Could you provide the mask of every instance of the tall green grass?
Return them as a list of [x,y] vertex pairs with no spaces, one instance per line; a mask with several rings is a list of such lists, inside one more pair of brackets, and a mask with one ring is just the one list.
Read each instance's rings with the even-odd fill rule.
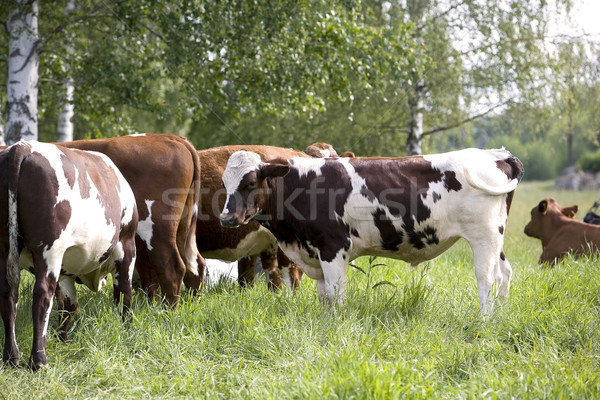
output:
[[[0,399],[105,398],[292,399],[495,399],[519,398],[582,399],[600,398],[600,260],[596,257],[578,259],[568,258],[553,268],[538,266],[541,243],[522,234],[531,208],[549,194],[565,205],[580,204],[580,219],[600,192],[553,192],[549,183],[522,183],[517,191],[506,230],[505,251],[515,273],[509,299],[497,304],[491,317],[479,317],[477,291],[470,248],[462,241],[439,258],[415,268],[396,260],[362,258],[355,261],[357,268],[349,268],[349,285],[346,304],[342,307],[324,307],[318,302],[315,283],[306,277],[297,293],[271,293],[262,281],[245,291],[228,282],[206,290],[199,298],[185,294],[176,310],[149,303],[141,292],[134,295],[133,321],[123,325],[114,306],[110,289],[95,294],[80,288],[81,308],[66,345],[51,336],[48,341],[48,366],[34,374],[26,369],[0,368]],[[31,350],[31,277],[23,272],[17,332],[23,362]],[[51,324],[56,328],[57,318],[53,313]]]

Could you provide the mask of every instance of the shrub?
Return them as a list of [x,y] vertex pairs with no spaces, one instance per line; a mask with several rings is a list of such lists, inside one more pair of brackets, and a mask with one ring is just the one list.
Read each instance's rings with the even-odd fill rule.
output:
[[600,148],[594,152],[589,152],[584,154],[578,161],[578,165],[582,170],[597,173],[595,172],[600,172]]

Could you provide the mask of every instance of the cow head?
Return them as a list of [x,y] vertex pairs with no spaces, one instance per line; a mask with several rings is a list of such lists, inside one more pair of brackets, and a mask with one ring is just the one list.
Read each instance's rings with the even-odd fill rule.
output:
[[284,160],[276,160],[264,163],[257,153],[241,150],[231,154],[222,177],[222,182],[226,190],[227,198],[224,208],[220,216],[221,224],[226,227],[236,227],[249,221],[263,210],[267,202],[267,197],[269,193],[271,179],[283,176],[289,172],[290,167],[288,162]]
[[551,233],[556,220],[562,218],[573,218],[579,209],[577,205],[563,208],[552,198],[546,198],[531,210],[531,221],[525,226],[524,231],[526,235],[540,239],[546,234]]

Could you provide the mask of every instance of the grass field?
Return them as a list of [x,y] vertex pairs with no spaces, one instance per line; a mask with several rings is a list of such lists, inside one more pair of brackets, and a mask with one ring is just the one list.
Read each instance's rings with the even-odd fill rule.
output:
[[[563,205],[580,204],[580,220],[600,192],[554,192],[550,183],[522,183],[517,190],[506,233],[505,252],[515,272],[508,301],[496,305],[494,313],[486,320],[478,315],[478,299],[470,249],[463,240],[435,260],[414,269],[400,261],[376,259],[387,266],[370,266],[368,257],[357,260],[358,269],[350,269],[347,302],[342,308],[323,307],[318,303],[315,283],[306,278],[297,293],[270,293],[262,282],[244,291],[229,283],[210,288],[198,299],[186,295],[175,311],[147,302],[142,292],[134,295],[134,322],[123,325],[112,302],[112,289],[96,293],[80,289],[81,308],[66,345],[51,337],[48,341],[48,366],[38,372],[0,367],[0,399],[106,398],[307,399],[600,399],[600,259],[567,259],[552,269],[538,266],[541,243],[522,234],[531,208],[547,195],[555,198]],[[23,272],[17,331],[22,360],[26,363],[31,347],[31,277]],[[55,312],[51,324],[56,328]]]

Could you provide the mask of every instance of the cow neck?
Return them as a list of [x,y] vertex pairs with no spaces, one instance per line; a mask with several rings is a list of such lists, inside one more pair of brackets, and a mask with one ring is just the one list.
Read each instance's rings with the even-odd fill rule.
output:
[[266,217],[264,221],[261,221],[261,224],[265,226],[265,222],[268,222],[267,226],[278,220],[277,217],[282,211],[278,210],[277,206],[278,202],[278,185],[283,194],[283,178],[267,178],[267,187],[269,191],[264,198],[264,206],[261,213]]
[[547,246],[551,241],[554,236],[562,226],[571,222],[574,221],[573,219],[565,216],[561,213],[562,214],[555,214],[551,216],[550,221],[550,225],[546,227],[551,229],[542,229],[542,233],[540,238],[543,247]]

